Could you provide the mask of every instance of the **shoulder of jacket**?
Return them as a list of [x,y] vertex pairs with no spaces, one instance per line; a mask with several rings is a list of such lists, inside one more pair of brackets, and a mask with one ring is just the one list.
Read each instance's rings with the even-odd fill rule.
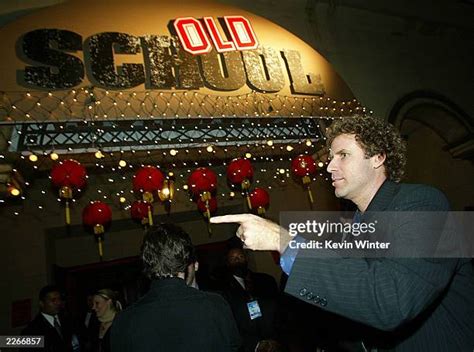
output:
[[439,208],[439,210],[449,210],[449,202],[446,196],[442,191],[435,187],[429,185],[421,184],[415,184],[399,183],[399,189],[395,197],[399,199],[401,198],[407,201],[412,202],[417,202],[427,204],[432,204],[435,208]]

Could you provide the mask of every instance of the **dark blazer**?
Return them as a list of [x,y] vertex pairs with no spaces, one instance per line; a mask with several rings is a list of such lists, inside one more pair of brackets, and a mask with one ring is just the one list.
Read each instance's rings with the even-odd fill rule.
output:
[[[321,258],[297,256],[286,287],[286,292],[300,299],[329,311],[377,329],[362,338],[364,340],[374,337],[381,350],[406,351],[474,351],[474,278],[473,267],[469,259],[417,258]],[[449,211],[448,201],[442,193],[434,188],[422,185],[397,184],[387,180],[381,187],[366,211]],[[403,235],[417,239],[416,228],[411,231],[404,231]]]
[[39,335],[44,336],[45,343],[44,348],[25,349],[28,351],[55,352],[72,352],[72,326],[66,319],[59,316],[59,320],[61,325],[62,337],[58,334],[56,330],[44,317],[40,312],[21,332],[22,335]]
[[111,352],[181,352],[198,351],[215,352],[238,351],[240,344],[240,338],[230,308],[224,299],[218,295],[197,290],[186,285],[184,280],[176,278],[168,278],[152,282],[150,291],[133,305],[119,314],[114,320],[111,333]]
[[[254,351],[257,344],[260,340],[274,338],[276,334],[275,327],[276,305],[278,293],[278,288],[275,280],[272,276],[262,273],[256,273],[249,270],[247,280],[251,282],[249,290],[245,290],[231,274],[226,275],[222,294],[229,304],[233,314],[242,339],[244,351]],[[247,303],[256,299],[262,312],[262,317],[251,320],[248,312]]]

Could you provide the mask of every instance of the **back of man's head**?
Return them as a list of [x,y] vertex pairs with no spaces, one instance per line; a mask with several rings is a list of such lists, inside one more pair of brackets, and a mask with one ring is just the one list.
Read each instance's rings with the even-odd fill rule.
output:
[[178,275],[180,273],[185,273],[187,267],[195,258],[193,245],[189,236],[185,231],[178,226],[171,224],[160,224],[149,228],[145,235],[141,250],[141,255],[144,267],[145,274],[151,279],[170,277]]

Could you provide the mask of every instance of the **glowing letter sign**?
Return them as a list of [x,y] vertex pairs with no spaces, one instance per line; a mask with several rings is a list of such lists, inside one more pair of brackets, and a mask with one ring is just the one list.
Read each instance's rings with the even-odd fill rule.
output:
[[224,20],[227,28],[226,28],[231,37],[231,41],[224,39],[219,31],[213,18],[211,17],[205,17],[203,20],[207,30],[207,34],[200,20],[190,17],[176,19],[173,24],[178,36],[185,51],[195,55],[200,54],[204,54],[210,52],[212,48],[209,39],[210,38],[216,49],[219,53],[240,50],[238,51],[250,50],[258,48],[258,42],[255,34],[249,21],[242,16],[225,16]]

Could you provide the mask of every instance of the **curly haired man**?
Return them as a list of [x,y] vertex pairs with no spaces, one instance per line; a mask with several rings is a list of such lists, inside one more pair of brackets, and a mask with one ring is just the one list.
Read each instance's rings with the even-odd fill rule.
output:
[[[290,294],[310,304],[362,324],[367,328],[360,337],[360,341],[368,341],[380,351],[474,351],[474,277],[473,266],[469,259],[390,256],[373,258],[338,256],[327,258],[305,256],[288,246],[292,237],[276,224],[248,213],[211,218],[212,223],[235,222],[241,224],[236,233],[247,247],[254,250],[278,250],[282,253],[281,267],[289,276],[285,291]],[[330,161],[327,167],[337,197],[350,200],[358,207],[353,221],[364,221],[364,216],[374,212],[410,212],[414,218],[423,212],[445,212],[449,210],[449,204],[446,198],[439,190],[425,185],[400,183],[405,162],[405,145],[394,127],[372,117],[358,116],[335,121],[327,131]],[[401,228],[395,228],[393,235],[409,243],[415,242],[425,226],[418,221],[414,221]],[[361,343],[350,350],[365,351],[367,345]]]

